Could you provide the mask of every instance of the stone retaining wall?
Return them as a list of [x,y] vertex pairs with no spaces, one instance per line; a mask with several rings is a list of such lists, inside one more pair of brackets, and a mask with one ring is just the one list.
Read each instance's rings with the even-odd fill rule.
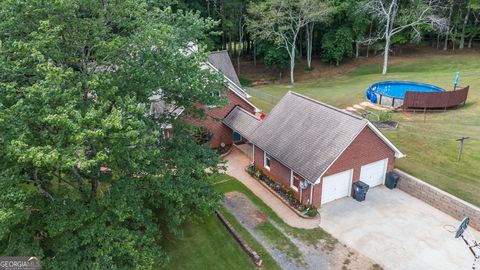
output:
[[454,196],[431,185],[423,181],[400,170],[396,169],[394,171],[400,175],[400,179],[397,186],[401,190],[413,196],[446,213],[459,220],[461,220],[465,217],[470,217],[470,226],[480,231],[480,208],[477,207]]

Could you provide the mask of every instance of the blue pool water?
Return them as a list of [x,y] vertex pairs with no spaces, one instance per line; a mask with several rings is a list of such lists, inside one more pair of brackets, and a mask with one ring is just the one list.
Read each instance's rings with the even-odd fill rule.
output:
[[431,85],[427,84],[413,82],[393,81],[387,81],[383,82],[375,83],[367,89],[367,98],[373,97],[372,92],[398,99],[403,99],[407,91],[422,92],[444,92],[445,90],[436,86]]

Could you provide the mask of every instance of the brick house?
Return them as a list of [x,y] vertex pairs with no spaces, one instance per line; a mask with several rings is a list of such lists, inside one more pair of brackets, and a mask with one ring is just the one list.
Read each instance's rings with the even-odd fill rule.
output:
[[240,107],[252,114],[254,114],[261,111],[247,99],[250,97],[240,85],[240,82],[227,51],[210,52],[208,60],[208,65],[214,70],[222,73],[226,81],[226,86],[227,90],[223,93],[228,100],[228,104],[220,108],[206,108],[207,119],[204,120],[198,124],[205,127],[213,133],[210,142],[212,148],[219,148],[223,142],[226,146],[232,144],[233,135],[232,134],[233,131],[221,121],[216,120],[225,118],[233,108]]
[[[232,134],[233,131],[221,121],[224,118],[236,107],[241,107],[253,115],[261,111],[247,99],[250,97],[240,85],[240,82],[227,51],[210,52],[206,66],[213,71],[223,73],[226,90],[223,94],[227,98],[228,102],[226,106],[220,107],[216,107],[201,105],[197,105],[204,108],[207,117],[201,120],[197,119],[188,118],[182,115],[184,109],[180,108],[175,113],[180,117],[185,117],[185,120],[195,125],[204,127],[211,132],[210,147],[217,148],[223,144],[228,145],[232,144],[233,135]],[[171,107],[161,99],[161,94],[150,97],[152,104],[151,112],[162,112]],[[164,131],[165,136],[170,136],[173,128],[171,125],[165,124]],[[196,46],[186,48],[195,52]]]
[[263,121],[243,108],[235,107],[229,115],[225,118],[224,123],[248,141],[251,147],[253,163],[273,180],[292,190],[296,197],[304,204],[319,207],[323,204],[352,194],[352,184],[360,180],[373,187],[384,184],[385,174],[393,170],[396,157],[400,158],[404,156],[375,126],[365,119],[293,92],[288,92]]

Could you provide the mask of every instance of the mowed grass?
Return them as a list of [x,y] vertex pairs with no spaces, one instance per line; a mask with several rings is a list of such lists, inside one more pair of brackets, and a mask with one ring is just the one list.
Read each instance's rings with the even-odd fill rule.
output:
[[[257,269],[238,244],[220,222],[216,216],[212,214],[198,221],[192,221],[185,224],[183,228],[184,236],[179,239],[171,238],[164,246],[171,260],[165,269],[181,269],[186,270],[209,269]],[[338,241],[321,228],[317,228],[309,230],[290,227],[281,220],[273,210],[251,192],[248,188],[235,178],[227,175],[221,175],[210,178],[217,192],[224,193],[235,191],[245,194],[253,203],[285,232],[297,238],[308,242],[313,245],[318,244],[320,240],[324,241],[326,250],[332,251]],[[281,269],[277,263],[264,248],[235,218],[232,214],[222,207],[220,211],[248,244],[254,250],[263,258],[263,264],[261,269],[270,270],[276,270]],[[260,233],[277,248],[295,259],[302,260],[299,250],[291,241],[269,222],[265,222],[259,229]]]
[[[460,86],[470,85],[470,91],[466,106],[445,112],[433,113],[427,113],[425,118],[422,113],[394,113],[394,119],[400,122],[399,129],[395,131],[383,132],[408,156],[397,161],[397,167],[446,191],[480,207],[480,81],[480,53],[473,53],[458,55],[445,55],[409,57],[404,59],[395,59],[391,65],[387,76],[381,76],[381,66],[377,64],[362,65],[350,73],[328,79],[297,83],[293,86],[289,85],[272,85],[249,89],[253,102],[268,114],[271,109],[287,91],[292,90],[338,107],[344,108],[365,100],[364,95],[366,88],[375,82],[389,80],[398,80],[422,82],[436,85],[452,91],[455,72],[460,71]],[[463,136],[471,137],[465,143],[461,162],[457,162],[459,143],[454,140]]]
[[[230,233],[220,221],[214,213],[198,220],[193,220],[186,223],[182,228],[183,236],[179,238],[171,237],[165,243],[164,247],[170,257],[170,262],[165,269],[177,270],[178,269],[186,270],[209,269],[226,269],[224,270],[236,269],[240,270],[247,269],[258,269]],[[252,249],[256,251],[261,257],[263,261],[262,269],[269,270],[277,270],[281,269],[275,261],[260,243],[253,238],[250,234],[235,218],[229,211],[222,207],[219,210]],[[227,175],[219,175],[209,179],[214,186],[217,192],[223,193],[230,191],[237,190],[241,192],[249,190],[234,178]]]
[[181,269],[189,270],[204,269],[222,269],[226,270],[235,269],[241,270],[246,269],[257,269],[249,258],[215,215],[212,214],[198,221],[187,223],[183,228],[184,236],[176,240],[170,239],[166,248],[171,261],[166,268],[174,270]]

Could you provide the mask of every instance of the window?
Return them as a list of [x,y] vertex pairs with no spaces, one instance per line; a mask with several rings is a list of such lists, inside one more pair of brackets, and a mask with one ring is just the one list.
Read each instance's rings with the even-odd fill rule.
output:
[[265,151],[264,153],[264,167],[268,170],[270,170],[271,158]]
[[297,175],[297,174],[293,172],[293,169],[291,172],[290,185],[290,187],[294,190],[298,192],[300,185],[301,177]]
[[[211,96],[214,98],[219,98],[221,97],[221,93],[217,91],[215,91],[211,93]],[[212,109],[217,107],[217,105],[207,105],[207,108]]]
[[172,137],[173,129],[171,128],[167,128],[163,129],[163,138],[166,139],[170,139]]

